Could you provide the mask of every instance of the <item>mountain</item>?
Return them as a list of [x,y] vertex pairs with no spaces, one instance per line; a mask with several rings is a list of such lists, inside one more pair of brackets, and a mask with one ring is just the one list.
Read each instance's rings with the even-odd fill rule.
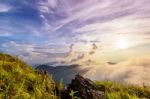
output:
[[61,80],[63,80],[64,85],[65,84],[69,84],[73,78],[74,78],[76,74],[84,75],[90,68],[81,68],[81,66],[76,64],[71,64],[73,65],[59,66],[54,67],[47,65],[40,65],[37,67],[35,68],[38,70],[44,70],[48,71],[49,74],[53,74],[52,75],[54,79],[57,83]]

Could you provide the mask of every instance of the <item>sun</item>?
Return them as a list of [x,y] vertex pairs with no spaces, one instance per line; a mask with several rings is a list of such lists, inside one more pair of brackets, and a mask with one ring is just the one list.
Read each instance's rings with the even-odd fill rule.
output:
[[128,48],[129,44],[128,40],[125,38],[120,37],[120,39],[119,37],[116,41],[116,47],[120,49],[124,49]]

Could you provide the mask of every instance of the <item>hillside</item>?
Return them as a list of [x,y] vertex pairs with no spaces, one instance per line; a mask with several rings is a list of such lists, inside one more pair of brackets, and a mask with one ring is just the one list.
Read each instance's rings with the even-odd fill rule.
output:
[[[43,70],[42,66],[39,67],[38,70],[39,71],[35,70],[30,66],[16,57],[11,56],[7,54],[4,54],[0,53],[0,99],[150,99],[150,87],[146,86],[143,85],[142,87],[134,85],[124,84],[115,82],[103,81],[92,81],[89,79],[85,78],[80,75],[74,75],[77,73],[73,70],[77,70],[74,68],[79,68],[79,66],[77,65],[70,65],[70,67],[61,66],[55,67],[50,67],[44,68],[51,72],[57,72],[54,76],[57,76],[57,73],[60,75],[65,75],[61,77],[63,77],[68,75],[72,73],[73,71],[73,75],[71,75],[72,80],[71,81],[69,85],[65,86],[61,83],[57,83],[56,85],[52,78],[47,72],[47,71]],[[85,73],[86,71],[87,70],[82,70],[84,71],[79,71]],[[69,79],[68,77],[64,80]]]
[[[124,84],[115,82],[103,81],[96,81],[95,84],[97,88],[99,88],[100,91],[104,91],[105,93],[103,98],[106,99],[150,99],[150,87],[148,86],[144,86],[144,85],[140,87],[141,86],[132,85],[128,84]],[[101,89],[101,86],[103,86],[103,89]]]
[[57,97],[55,94],[55,86],[54,82],[50,76],[45,72],[39,72],[32,69],[31,66],[28,65],[22,61],[15,57],[13,57],[7,54],[4,54],[0,53],[0,99],[45,99],[56,99]]

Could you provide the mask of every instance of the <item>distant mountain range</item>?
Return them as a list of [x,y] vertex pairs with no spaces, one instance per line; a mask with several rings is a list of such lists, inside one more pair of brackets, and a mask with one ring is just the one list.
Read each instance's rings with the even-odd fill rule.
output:
[[45,65],[40,65],[35,68],[38,70],[45,70],[50,74],[52,74],[53,78],[57,83],[62,79],[64,84],[69,84],[71,81],[75,76],[77,74],[83,75],[90,70],[90,66],[89,68],[81,68],[81,66],[77,64],[68,65],[64,66],[65,65],[61,66],[58,66],[54,67],[50,65],[44,64]]

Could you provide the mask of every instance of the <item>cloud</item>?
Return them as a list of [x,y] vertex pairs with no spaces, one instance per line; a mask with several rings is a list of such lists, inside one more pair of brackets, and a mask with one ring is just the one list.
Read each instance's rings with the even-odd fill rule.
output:
[[[142,54],[149,53],[149,49],[150,35],[149,36],[150,28],[150,1],[148,0],[85,0],[2,0],[0,3],[0,51],[9,53],[14,55],[18,55],[22,58],[27,62],[31,64],[40,64],[48,62],[52,62],[57,61],[57,63],[64,63],[62,64],[71,63],[69,64],[75,63],[80,64],[84,67],[88,66],[92,68],[85,76],[93,79],[94,80],[108,79],[117,81],[130,82],[134,84],[140,84],[144,83],[149,84],[150,79],[149,75],[150,69],[150,56],[144,56],[134,57],[130,59],[120,63],[112,65],[107,64],[108,60],[112,58],[112,56],[107,60],[103,60],[104,55],[105,53],[107,57],[108,54],[116,50],[120,53],[124,51],[119,51],[114,48],[114,42],[119,36],[127,37],[131,45],[131,47],[137,45],[144,44],[148,44],[144,47],[136,48],[132,48],[133,52]],[[117,56],[117,51],[112,54],[120,59],[120,56],[127,54],[122,54],[119,56]]]
[[93,50],[98,49],[97,45],[94,43],[92,44],[93,48],[92,47]]
[[[0,1],[0,47],[5,42],[13,41],[26,44],[26,45],[30,44],[39,46],[45,48],[45,45],[52,43],[56,46],[61,46],[60,49],[64,49],[69,50],[67,46],[71,44],[75,44],[76,49],[80,52],[89,52],[89,47],[85,47],[86,45],[90,46],[91,43],[95,43],[99,46],[101,43],[101,50],[106,51],[115,50],[113,43],[118,36],[118,35],[125,36],[129,39],[129,42],[131,42],[131,46],[137,45],[142,43],[146,43],[150,42],[149,38],[150,26],[150,13],[149,15],[150,10],[149,8],[150,4],[150,0],[139,0],[141,1],[133,0],[127,0],[123,1],[117,0],[19,0],[10,0],[6,1],[2,0],[4,1]],[[56,53],[64,53],[64,50],[59,50],[58,51],[59,47],[51,47],[55,50],[59,52]],[[7,52],[8,49],[11,52],[9,49],[0,48],[0,50]],[[14,52],[19,54],[18,50],[14,48]],[[43,52],[38,49],[37,53]],[[95,52],[91,50],[92,56]],[[31,50],[30,53],[34,53]]]
[[[63,48],[63,45],[62,48],[61,47],[60,49],[61,45],[56,46],[52,44],[43,45],[42,47],[39,45],[33,44],[27,43],[29,44],[24,43],[20,43],[12,41],[11,41],[9,42],[2,43],[1,48],[2,49],[4,49],[6,53],[12,54],[18,56],[28,63],[33,65],[36,64],[40,64],[49,62],[58,61],[58,62],[60,61],[69,54],[69,50]],[[58,47],[59,49],[56,52],[56,50]]]
[[11,10],[13,8],[10,6],[5,4],[1,4],[0,2],[0,13],[5,12],[7,12]]
[[135,84],[141,85],[146,84],[146,85],[150,85],[149,81],[150,81],[149,73],[150,71],[150,65],[149,60],[150,62],[150,56],[148,55],[142,55],[144,56],[139,56],[131,58],[130,59],[123,62],[121,62],[117,64],[111,65],[107,64],[103,65],[93,65],[91,69],[91,70],[84,75],[85,76],[94,80],[107,80],[123,82]]
[[70,52],[69,50],[70,55],[72,53],[74,44],[72,44],[69,46]]
[[[89,45],[89,46],[86,50],[86,52],[82,51],[80,51],[76,50],[76,46],[78,45],[72,44],[69,46],[70,51],[69,51],[67,56],[62,59],[67,65],[68,63],[71,64],[84,64],[85,65],[96,64],[96,62],[93,58],[95,53],[97,53],[98,46],[94,43],[90,44]],[[82,47],[85,48],[85,47],[86,46]]]
[[94,54],[96,49],[98,49],[98,47],[94,42],[92,45],[92,50],[88,53],[91,55],[93,55]]
[[84,58],[84,54],[82,53],[83,54],[78,54],[78,56],[73,59],[71,59],[70,63],[71,61],[71,63],[80,61],[80,60]]
[[11,36],[11,33],[2,33],[4,34],[0,34],[0,37],[7,37]]
[[[94,41],[98,39],[104,39],[104,36],[109,37],[107,36],[115,34],[117,35],[119,33],[125,35],[123,34],[130,35],[131,39],[135,37],[140,38],[136,40],[139,41],[141,36],[143,39],[145,35],[139,35],[139,33],[143,33],[149,31],[149,26],[148,22],[149,22],[148,14],[149,10],[148,5],[149,7],[149,1],[147,0],[142,0],[138,2],[135,0],[120,1],[116,0],[100,0],[102,1],[96,0],[92,1],[90,0],[84,1],[86,0],[76,1],[73,0],[69,1],[63,0],[61,1],[53,0],[50,2],[47,0],[48,1],[44,1],[44,3],[39,2],[41,3],[43,7],[47,7],[48,10],[46,14],[42,12],[41,12],[44,17],[45,17],[46,21],[45,20],[46,28],[48,25],[49,29],[47,27],[47,32],[51,32],[51,35],[54,31],[53,37],[56,38],[62,37],[62,39],[66,38],[68,39],[64,41],[70,40],[73,44],[73,41],[78,38],[81,41],[89,42],[89,38],[88,35],[93,36],[90,38],[94,38],[91,40]],[[84,39],[81,35],[87,36],[88,37]],[[61,9],[64,8],[65,6],[65,9]],[[77,33],[74,35],[72,34]]]

